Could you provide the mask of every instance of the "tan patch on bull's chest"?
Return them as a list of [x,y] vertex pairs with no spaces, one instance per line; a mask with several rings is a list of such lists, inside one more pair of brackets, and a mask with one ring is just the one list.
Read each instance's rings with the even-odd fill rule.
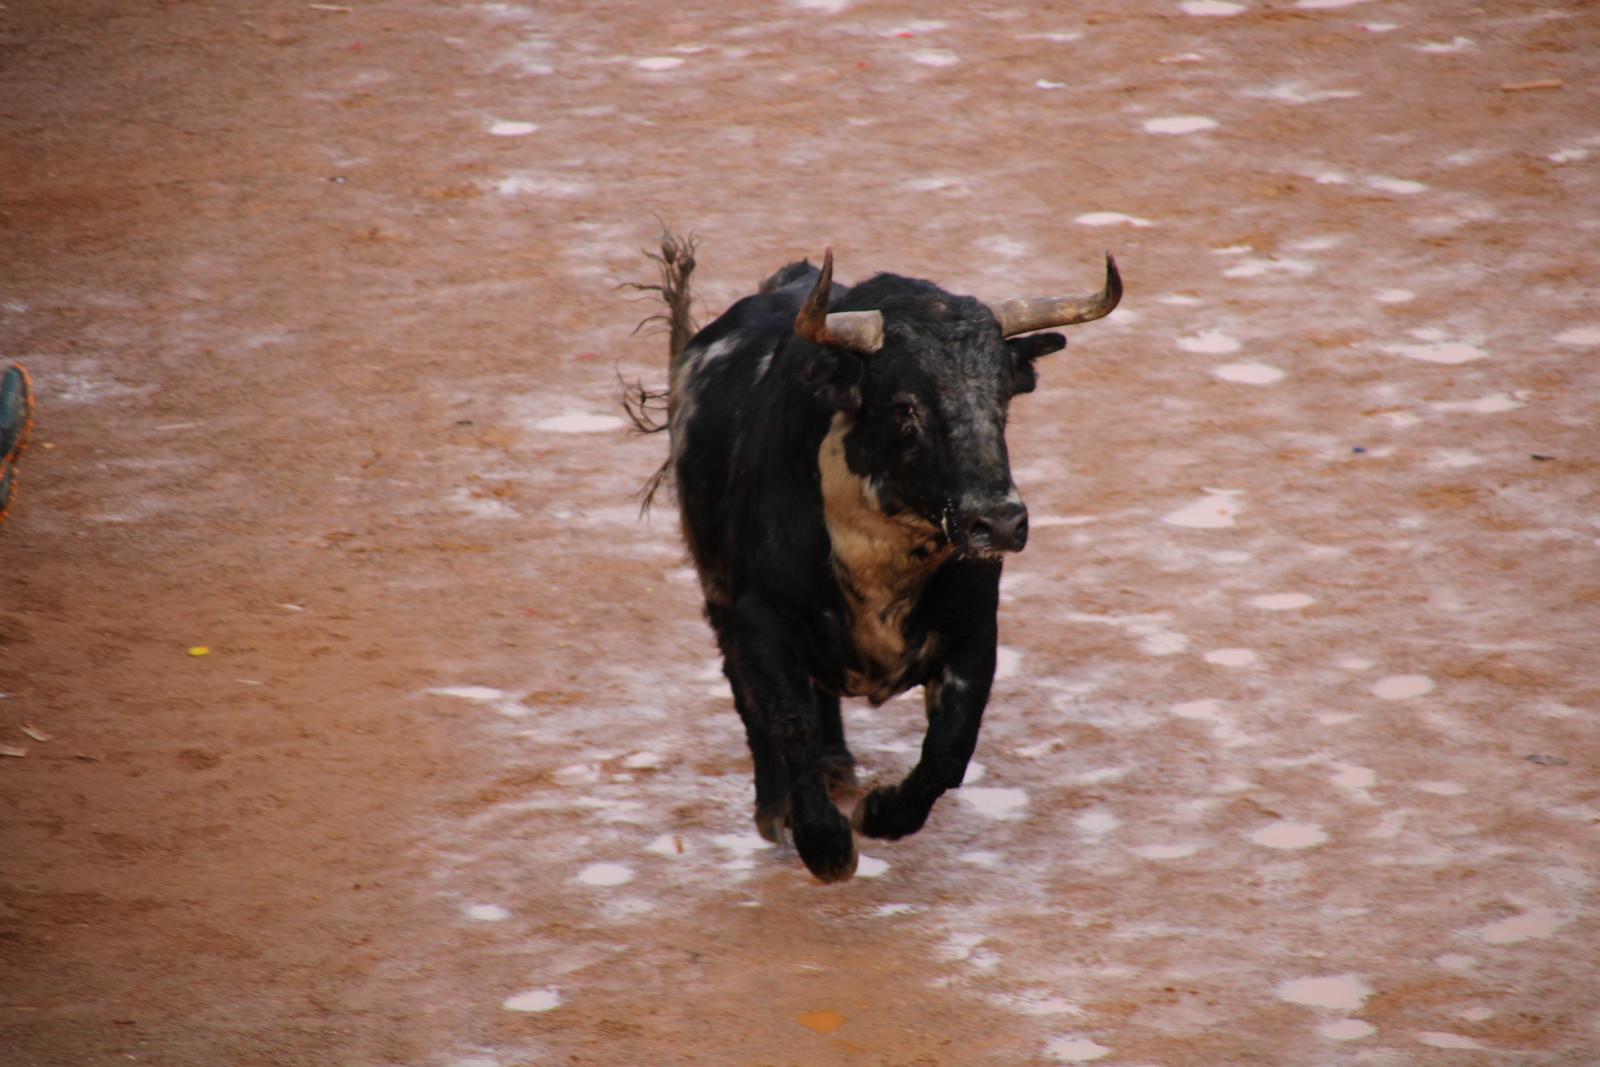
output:
[[820,448],[818,460],[826,524],[832,545],[834,571],[844,594],[850,637],[862,670],[846,672],[847,695],[866,696],[878,703],[905,689],[903,681],[909,671],[936,651],[928,641],[909,648],[904,625],[928,578],[949,557],[950,549],[936,526],[911,515],[885,516],[869,482],[849,470],[845,457],[844,438],[852,423],[846,415],[838,414]]

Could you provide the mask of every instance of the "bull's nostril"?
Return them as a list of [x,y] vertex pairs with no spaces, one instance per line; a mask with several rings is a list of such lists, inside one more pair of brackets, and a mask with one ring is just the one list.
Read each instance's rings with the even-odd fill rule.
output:
[[975,516],[969,523],[967,529],[970,542],[976,547],[993,551],[1020,551],[1025,545],[1028,534],[1028,518],[1026,508],[1019,504],[1006,504],[986,514]]

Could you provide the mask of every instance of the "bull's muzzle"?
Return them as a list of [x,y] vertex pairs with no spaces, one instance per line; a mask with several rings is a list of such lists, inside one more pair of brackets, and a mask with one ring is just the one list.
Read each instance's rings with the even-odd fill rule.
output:
[[1028,535],[1028,516],[1026,506],[1019,502],[1006,501],[997,505],[974,513],[966,519],[961,528],[962,540],[969,550],[985,554],[1021,551],[1025,546]]

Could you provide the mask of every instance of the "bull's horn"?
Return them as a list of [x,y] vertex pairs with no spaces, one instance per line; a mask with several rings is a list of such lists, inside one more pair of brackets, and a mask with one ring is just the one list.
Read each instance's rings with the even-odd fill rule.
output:
[[846,348],[861,354],[871,354],[880,350],[884,342],[884,326],[882,312],[874,310],[827,313],[831,285],[833,256],[830,246],[826,251],[820,275],[795,321],[794,328],[799,336],[816,344]]
[[1042,329],[1088,322],[1106,316],[1118,305],[1123,291],[1121,279],[1113,257],[1108,253],[1106,257],[1106,279],[1104,287],[1098,294],[1084,297],[1024,298],[999,301],[987,305],[1000,324],[1002,335],[1006,337]]

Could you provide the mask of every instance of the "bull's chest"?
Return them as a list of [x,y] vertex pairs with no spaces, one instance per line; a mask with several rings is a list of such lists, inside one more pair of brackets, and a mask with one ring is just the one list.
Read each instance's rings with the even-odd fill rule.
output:
[[846,616],[843,622],[854,659],[843,670],[845,695],[864,696],[879,704],[911,686],[938,651],[938,635],[910,632],[908,625],[928,580],[949,555],[948,545],[938,528],[915,517],[883,514],[869,481],[850,471],[844,456],[843,438],[848,426],[844,416],[837,416],[818,453],[826,525],[831,543],[833,572],[841,592]]

